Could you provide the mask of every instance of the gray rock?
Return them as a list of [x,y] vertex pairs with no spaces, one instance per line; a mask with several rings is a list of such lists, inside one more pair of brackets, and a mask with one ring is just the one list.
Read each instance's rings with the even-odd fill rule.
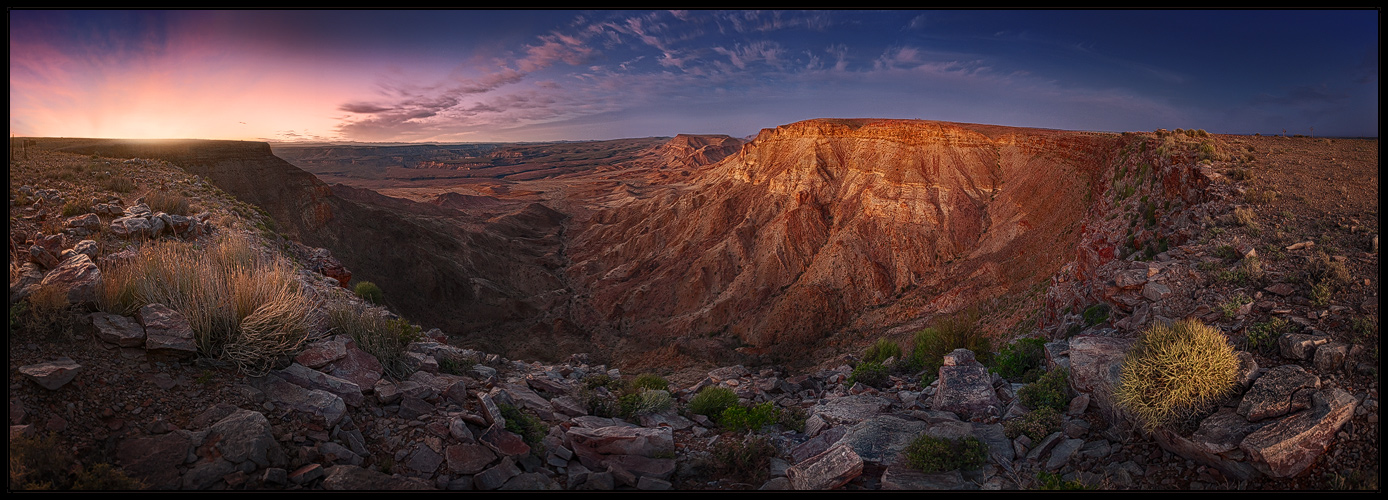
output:
[[1353,415],[1357,402],[1354,396],[1338,388],[1315,392],[1312,408],[1283,418],[1250,434],[1240,443],[1240,447],[1257,463],[1266,467],[1266,472],[1273,477],[1291,477],[1301,473],[1326,451],[1338,431]]
[[57,360],[22,366],[18,369],[25,377],[48,390],[56,390],[70,382],[81,372],[82,366],[70,358],[60,356]]
[[1309,407],[1310,402],[1309,398],[1310,392],[1320,387],[1320,378],[1297,365],[1282,365],[1269,370],[1257,380],[1245,394],[1238,407],[1237,413],[1251,422],[1279,416],[1301,409]]
[[100,340],[122,347],[139,347],[145,345],[145,331],[143,327],[132,319],[124,316],[102,312],[96,312],[88,316],[94,330],[94,335]]
[[864,461],[846,444],[839,444],[819,454],[793,466],[787,470],[787,478],[794,490],[828,490],[838,488],[862,474]]

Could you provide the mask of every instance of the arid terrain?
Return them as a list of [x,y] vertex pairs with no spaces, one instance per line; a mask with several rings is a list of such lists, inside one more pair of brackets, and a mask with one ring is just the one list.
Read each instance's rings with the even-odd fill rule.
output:
[[[161,487],[301,489],[490,488],[528,477],[517,489],[636,487],[694,489],[800,488],[1019,489],[1040,487],[1038,470],[1103,489],[1378,489],[1379,142],[1373,139],[1217,135],[1195,130],[1095,133],[911,120],[820,119],[768,128],[749,140],[710,135],[563,143],[431,145],[299,145],[232,142],[22,138],[12,141],[10,177],[11,332],[9,337],[11,425],[53,432],[72,455],[122,465]],[[841,483],[804,481],[809,471],[830,476],[814,459],[838,449],[828,437],[864,432],[853,424],[899,425],[823,408],[851,398],[881,398],[875,415],[910,420],[912,426],[974,425],[976,435],[999,435],[1021,381],[993,376],[998,408],[960,417],[940,415],[947,383],[917,366],[876,385],[853,382],[867,348],[884,339],[908,348],[921,330],[965,317],[996,352],[1018,337],[1046,339],[1048,367],[1084,373],[1089,339],[1129,342],[1153,325],[1191,318],[1212,326],[1257,365],[1249,376],[1292,365],[1316,379],[1284,396],[1292,408],[1350,412],[1312,442],[1306,459],[1249,458],[1233,446],[1194,452],[1182,444],[1202,422],[1191,419],[1180,440],[1134,429],[1110,415],[1102,395],[1066,415],[1065,428],[1042,443],[996,440],[1010,458],[952,479],[903,475],[901,463],[858,450],[860,469]],[[322,302],[364,304],[348,288],[366,280],[380,286],[383,307],[432,333],[412,365],[425,380],[384,377],[357,390],[342,424],[290,403],[246,367],[209,359],[169,361],[137,347],[107,348],[86,318],[44,334],[14,309],[89,239],[94,267],[103,270],[150,239],[200,240],[240,232],[296,263],[305,289]],[[641,429],[666,429],[673,447],[603,472],[580,447],[573,429],[599,427],[559,406],[560,393],[583,385],[583,373],[660,374],[683,405],[706,386],[734,387],[743,400],[799,409],[801,430],[782,429],[768,477],[721,479],[694,457],[718,456],[718,427],[701,415],[631,418]],[[272,458],[217,461],[212,441],[164,465],[182,472],[169,478],[132,443],[215,427],[237,409],[267,413]],[[536,411],[551,440],[520,451],[492,432],[491,398]],[[131,238],[119,223],[168,192],[177,194],[192,228]],[[60,390],[42,388],[17,369],[61,357],[78,360],[84,371]],[[394,479],[341,479],[346,472],[304,472],[317,464],[324,470],[351,465]],[[1297,335],[1340,355],[1304,353],[1276,339]],[[457,378],[426,396],[408,392],[447,377]],[[443,369],[461,353],[479,368]],[[1088,380],[1073,374],[1068,385],[1086,394]],[[1238,439],[1274,424],[1245,424]],[[458,455],[486,445],[488,459]]]

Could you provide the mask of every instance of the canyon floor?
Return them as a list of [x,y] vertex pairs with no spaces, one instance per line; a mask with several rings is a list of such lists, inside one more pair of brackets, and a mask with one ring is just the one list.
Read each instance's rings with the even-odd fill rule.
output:
[[[505,449],[489,441],[487,408],[479,406],[480,394],[515,391],[509,384],[561,373],[606,372],[618,364],[550,352],[548,361],[466,351],[485,367],[463,374],[469,394],[455,401],[435,393],[427,410],[376,394],[350,410],[347,422],[328,425],[266,400],[270,391],[236,367],[207,359],[172,361],[148,355],[143,349],[110,347],[76,319],[49,333],[36,332],[15,316],[16,285],[25,283],[28,250],[42,235],[65,234],[76,241],[66,200],[130,207],[160,191],[184,192],[211,232],[245,232],[305,264],[313,251],[276,232],[273,218],[169,162],[58,152],[42,146],[12,147],[10,177],[11,301],[9,411],[12,432],[53,433],[61,450],[86,466],[108,462],[133,468],[130,441],[202,429],[238,408],[267,414],[271,436],[286,457],[270,466],[216,466],[217,444],[209,442],[170,462],[185,471],[182,484],[221,489],[321,489],[333,484],[353,489],[482,488],[495,469],[517,469],[507,480],[532,474],[533,483],[513,483],[522,490],[556,486],[671,487],[681,489],[787,488],[790,483],[714,477],[691,457],[707,457],[722,434],[705,420],[675,424],[676,472],[665,482],[625,482],[596,470],[579,477],[573,466],[539,462],[555,457],[515,454],[484,470],[467,470],[444,451],[451,439]],[[1378,294],[1379,287],[1378,140],[1365,139],[1217,135],[1224,158],[1209,165],[1211,199],[1190,210],[1186,241],[1146,256],[1135,247],[1081,277],[1095,284],[1125,271],[1150,268],[1175,295],[1156,304],[1158,316],[1176,310],[1219,327],[1264,367],[1295,363],[1319,375],[1322,384],[1345,391],[1357,400],[1356,412],[1311,467],[1293,477],[1239,482],[1140,437],[1114,442],[1115,450],[1097,459],[1077,459],[1055,471],[1102,489],[1149,490],[1222,489],[1277,490],[1377,489],[1380,468]],[[640,140],[616,147],[619,162],[598,171],[555,160],[540,174],[524,169],[471,178],[450,167],[420,178],[423,169],[389,169],[395,177],[370,179],[348,173],[313,172],[323,179],[417,203],[444,206],[486,219],[542,201],[575,218],[684,190],[696,164],[653,173],[637,165],[658,141]],[[904,321],[894,330],[856,333],[810,349],[816,357],[793,369],[780,362],[738,371],[701,360],[699,366],[654,366],[693,359],[672,351],[655,363],[630,363],[619,372],[628,378],[641,371],[660,371],[672,381],[675,400],[687,403],[702,385],[772,387],[784,379],[818,387],[818,398],[778,395],[776,402],[809,410],[831,399],[869,394],[892,402],[890,408],[904,414],[925,409],[914,402],[933,390],[906,376],[883,388],[866,389],[845,384],[846,370],[876,337],[905,339],[925,324]],[[1013,316],[994,332],[996,347],[1016,336],[1037,335],[1054,341],[1091,328],[1124,330],[1116,321],[1074,328],[1079,310],[1048,310],[1045,288],[1064,284],[1043,280],[984,311]],[[1275,351],[1248,347],[1250,330],[1276,319],[1357,348],[1350,362],[1326,371],[1311,360],[1289,360]],[[39,386],[18,368],[68,357],[84,367],[74,380],[55,391]],[[770,481],[797,462],[791,454],[810,440],[802,433],[781,429]],[[1037,489],[1035,477],[995,467],[983,477],[965,477],[1003,489]],[[1316,261],[1340,263],[1348,275],[1330,289],[1316,288],[1305,272]],[[100,258],[132,246],[131,242],[109,234],[109,216],[91,230]],[[385,474],[362,482],[326,482],[321,471],[349,465]],[[329,300],[361,302],[333,282],[305,272],[304,284]],[[1086,294],[1136,305],[1116,316],[1137,316],[1144,306],[1137,291],[1094,289]],[[872,465],[844,489],[881,489],[884,466]],[[1109,424],[1090,414],[1074,416],[1076,424],[1100,436]],[[430,464],[433,448],[440,473],[408,474],[409,468]],[[1113,463],[1135,464],[1122,481],[1114,482]],[[1244,267],[1249,249],[1258,255],[1256,274]],[[337,448],[356,448],[354,465]],[[560,436],[572,425],[552,424]],[[975,276],[981,266],[957,270]]]

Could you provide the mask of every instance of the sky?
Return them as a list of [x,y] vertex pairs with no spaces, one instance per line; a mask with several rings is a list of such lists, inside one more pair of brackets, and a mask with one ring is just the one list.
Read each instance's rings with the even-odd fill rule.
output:
[[1378,137],[1379,10],[1183,10],[667,11],[281,11],[75,11],[9,10],[10,127],[12,136],[233,139],[267,141],[466,142],[586,140],[701,134],[755,135],[759,130],[813,118],[902,118],[1059,129],[1122,132],[1196,127],[1214,133]]

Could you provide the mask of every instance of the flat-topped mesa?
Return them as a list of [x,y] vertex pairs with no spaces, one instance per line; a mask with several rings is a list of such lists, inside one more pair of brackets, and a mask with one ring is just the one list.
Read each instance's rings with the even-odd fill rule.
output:
[[698,172],[690,189],[597,213],[570,246],[573,263],[568,275],[590,293],[594,316],[583,323],[592,330],[626,330],[631,338],[696,337],[726,332],[756,351],[776,346],[775,353],[790,356],[847,327],[879,329],[933,313],[957,311],[969,303],[1029,287],[1053,274],[1072,254],[1091,191],[1119,136],[904,120],[828,120],[822,118],[764,130],[736,154]]

